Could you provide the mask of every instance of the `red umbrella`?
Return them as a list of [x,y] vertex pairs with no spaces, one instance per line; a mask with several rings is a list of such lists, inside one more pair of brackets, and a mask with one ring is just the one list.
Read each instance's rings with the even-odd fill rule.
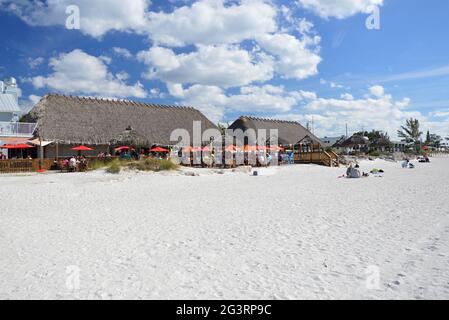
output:
[[0,148],[5,149],[22,149],[33,148],[32,146],[25,144],[20,144],[14,145],[10,144],[6,144],[0,147]]
[[113,150],[117,151],[120,151],[132,149],[130,147],[126,146],[120,146],[122,147],[118,147]]
[[159,152],[166,153],[170,152],[169,150],[161,147],[155,147],[151,149],[150,148],[150,152]]
[[92,151],[93,149],[86,146],[80,145],[82,146],[79,146],[71,148],[71,150],[78,151]]

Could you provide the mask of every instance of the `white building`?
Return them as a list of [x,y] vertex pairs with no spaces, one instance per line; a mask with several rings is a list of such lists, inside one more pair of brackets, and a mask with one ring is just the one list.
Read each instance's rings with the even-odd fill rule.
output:
[[21,111],[18,101],[20,93],[20,89],[18,87],[15,79],[11,77],[4,80],[0,81],[0,153],[4,154],[8,154],[7,150],[1,148],[2,144],[14,144],[23,143],[32,137],[37,124],[32,123],[25,123],[19,122]]
[[18,104],[19,90],[17,86],[15,78],[9,78],[2,81],[0,81],[0,122],[8,122],[12,121],[16,122],[18,121],[21,110]]

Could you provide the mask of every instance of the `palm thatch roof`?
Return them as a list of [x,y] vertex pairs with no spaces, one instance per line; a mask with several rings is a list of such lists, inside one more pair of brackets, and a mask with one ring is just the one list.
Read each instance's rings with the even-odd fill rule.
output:
[[25,117],[25,121],[38,123],[35,135],[45,140],[57,141],[62,144],[108,145],[114,139],[118,138],[122,135],[125,128],[131,126],[135,132],[133,135],[139,135],[141,139],[145,138],[150,144],[173,145],[177,143],[170,140],[170,135],[174,129],[186,129],[192,139],[193,133],[193,121],[200,121],[202,130],[217,127],[199,111],[190,107],[165,106],[153,104],[148,104],[124,100],[114,100],[50,94],[43,97]]
[[126,146],[141,147],[150,146],[152,142],[148,140],[148,138],[135,130],[132,129],[132,127],[128,127],[120,134],[116,137],[111,140],[110,143],[113,146]]
[[369,139],[363,136],[359,135],[354,135],[336,145],[338,147],[348,148],[352,148],[361,146],[365,146],[369,145]]
[[[307,141],[320,145],[322,145],[321,140],[299,123],[294,121],[290,121],[267,119],[246,116],[242,116],[229,126],[229,129],[241,129],[244,131],[248,129],[252,129],[256,131],[260,129],[268,130],[278,129],[278,143],[282,145],[295,145],[295,144]],[[269,130],[267,136],[269,135]]]

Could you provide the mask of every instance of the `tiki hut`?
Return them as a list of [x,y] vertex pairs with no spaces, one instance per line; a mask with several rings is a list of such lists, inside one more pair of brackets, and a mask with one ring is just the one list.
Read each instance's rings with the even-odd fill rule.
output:
[[[328,166],[339,166],[339,156],[332,152],[328,153],[325,151],[321,140],[299,123],[294,121],[290,121],[267,119],[243,116],[233,122],[229,128],[233,130],[240,129],[244,132],[250,129],[254,130],[257,136],[259,130],[265,130],[266,137],[268,138],[266,142],[268,144],[270,137],[270,131],[277,130],[277,136],[273,135],[278,141],[278,145],[284,147],[284,150],[289,150],[288,153],[293,154],[295,163],[311,163],[322,164]],[[252,137],[244,136],[244,144],[252,145],[261,140],[260,137]]]
[[[129,135],[130,141],[140,144],[171,146],[175,145],[178,141],[171,141],[170,136],[174,129],[185,129],[193,138],[193,122],[200,121],[202,131],[217,127],[199,111],[190,107],[167,106],[122,100],[115,100],[50,94],[43,97],[25,117],[25,121],[36,123],[35,138],[52,143],[45,147],[45,158],[52,158],[56,156],[72,156],[71,146],[80,144],[89,146],[95,150],[86,153],[86,155],[96,155],[101,151],[105,152],[110,149],[111,141],[122,139],[122,143],[126,141],[126,135]],[[124,128],[131,127],[132,131],[124,134]]]
[[[278,134],[277,137],[279,145],[288,146],[292,147],[297,144],[303,142],[311,143],[321,147],[321,140],[297,122],[291,121],[277,120],[257,118],[255,117],[242,116],[229,126],[229,129],[235,130],[236,129],[240,129],[244,131],[251,129],[256,130],[256,134],[259,129],[267,130],[267,137],[269,137],[269,130],[277,130]],[[249,141],[246,138],[245,144],[254,144],[256,141]]]
[[369,140],[368,138],[361,135],[354,134],[354,135],[343,141],[337,145],[335,146],[339,148],[343,148],[348,152],[368,152],[369,146]]

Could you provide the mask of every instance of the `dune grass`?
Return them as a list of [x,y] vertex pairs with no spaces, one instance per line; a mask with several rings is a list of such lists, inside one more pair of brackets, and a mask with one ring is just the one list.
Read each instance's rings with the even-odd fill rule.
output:
[[135,169],[141,171],[167,171],[174,170],[178,169],[178,165],[175,164],[170,160],[150,158],[146,158],[138,161],[134,161],[127,164],[128,168]]

